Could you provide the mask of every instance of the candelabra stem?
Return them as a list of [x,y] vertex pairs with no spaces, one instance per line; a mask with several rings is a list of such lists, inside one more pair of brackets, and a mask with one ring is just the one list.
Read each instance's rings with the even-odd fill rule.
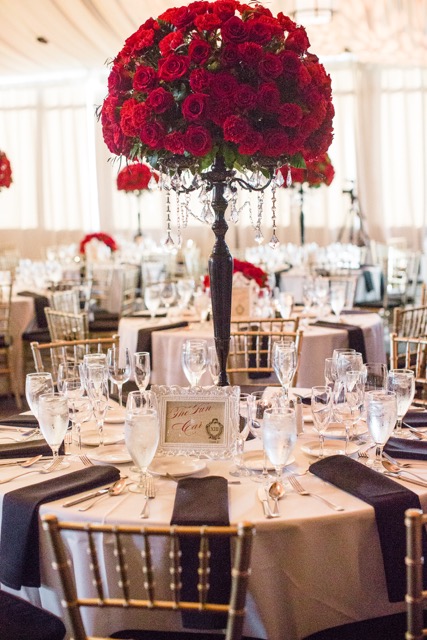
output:
[[300,191],[300,235],[301,245],[304,245],[305,241],[305,223],[303,207],[304,203],[304,193],[302,185],[301,184]]

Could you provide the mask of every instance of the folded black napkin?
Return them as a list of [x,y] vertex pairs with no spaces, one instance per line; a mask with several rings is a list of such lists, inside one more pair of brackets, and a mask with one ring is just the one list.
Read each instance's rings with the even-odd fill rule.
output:
[[[178,481],[171,523],[179,525],[196,525],[229,526],[228,503],[228,488],[226,479],[218,476],[210,476],[205,478],[184,478]],[[231,580],[230,575],[231,561],[230,548],[221,538],[210,540],[211,564],[211,570],[209,580],[208,602],[228,603],[230,596]],[[183,573],[183,586],[181,594],[183,600],[198,600],[197,588],[198,546],[192,538],[185,538],[180,541],[182,555],[181,562]],[[226,627],[226,616],[196,612],[182,612],[183,627],[197,629],[221,629]]]
[[[405,599],[406,587],[406,571],[404,562],[406,550],[406,535],[404,521],[404,514],[407,509],[412,508],[421,509],[420,502],[416,494],[387,477],[371,469],[348,457],[340,455],[336,455],[317,461],[309,467],[310,472],[370,504],[374,509],[382,554],[389,600],[391,602],[399,602]],[[424,536],[424,548],[427,553],[427,544]]]
[[[29,458],[38,455],[49,456],[52,454],[52,450],[43,438],[36,440],[24,440],[21,442],[11,442],[0,444],[0,459],[19,458],[24,457]],[[64,445],[62,444],[58,453],[62,454]]]
[[341,311],[340,315],[363,315],[372,314],[372,311],[367,309],[361,309],[353,308],[351,309],[346,309]]
[[28,291],[23,291],[18,293],[18,295],[26,297],[32,297],[34,300],[34,304],[38,328],[47,328],[47,322],[46,317],[44,311],[45,307],[49,306],[49,301],[47,297],[34,292]]
[[345,330],[348,332],[348,336],[349,348],[352,348],[361,353],[362,355],[363,362],[367,362],[366,355],[366,351],[364,337],[362,329],[358,326],[345,323],[338,322],[316,321],[312,326],[318,326],[331,328]]
[[404,459],[410,459],[427,460],[427,440],[416,440],[392,437],[388,441],[383,450],[391,456]]
[[188,326],[188,321],[181,321],[173,323],[156,327],[141,328],[138,332],[137,347],[136,351],[146,351],[151,353],[152,347],[152,331],[160,331],[184,327]]
[[0,418],[0,432],[2,425],[7,426],[15,426],[18,428],[38,428],[38,420],[32,415],[15,414],[6,418]]
[[402,427],[405,428],[405,423],[413,427],[427,427],[427,411],[408,411],[403,418],[403,422]]
[[40,504],[62,498],[116,481],[120,476],[119,470],[111,466],[91,466],[72,473],[67,473],[43,482],[37,483],[6,493],[3,500],[0,546],[0,582],[13,589],[19,589],[23,586],[40,587],[38,509]]

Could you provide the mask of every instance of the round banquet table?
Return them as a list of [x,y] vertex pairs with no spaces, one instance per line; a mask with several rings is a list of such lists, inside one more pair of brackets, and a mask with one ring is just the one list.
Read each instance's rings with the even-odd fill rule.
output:
[[[229,485],[229,513],[231,522],[249,521],[255,523],[256,533],[254,539],[245,625],[245,635],[274,640],[298,640],[320,629],[358,620],[404,611],[404,603],[392,604],[388,602],[380,548],[373,508],[364,502],[308,473],[304,473],[312,460],[300,448],[316,438],[307,415],[303,433],[299,436],[295,452],[295,460],[287,469],[304,475],[299,479],[304,487],[344,507],[342,512],[333,511],[319,500],[301,496],[288,489],[288,494],[280,503],[280,518],[266,519],[257,496],[258,484],[243,476],[239,485]],[[138,516],[142,506],[142,496],[132,493],[126,493],[118,497],[103,499],[87,512],[78,512],[79,505],[68,508],[61,507],[64,499],[41,505],[40,514],[52,513],[67,521],[142,524]],[[88,633],[92,635],[107,635],[116,630],[138,626],[148,629],[156,627],[178,629],[180,617],[172,613],[144,612],[126,614],[118,609],[112,612],[94,609],[87,615]],[[51,566],[47,540],[41,530],[41,558],[42,588],[21,588],[21,595],[59,614],[61,610],[57,588],[57,577]],[[174,482],[163,477],[156,477],[156,498],[150,501],[150,515],[144,524],[161,525],[169,524],[173,509],[176,486]],[[68,534],[69,551],[76,568],[77,580],[89,584],[90,578],[85,546],[76,532]],[[229,473],[231,462],[223,460],[205,460],[206,466],[195,475],[220,475],[230,479]],[[42,480],[46,477],[34,474],[0,486],[0,503],[5,492]],[[407,486],[419,495],[423,507],[427,508],[427,489],[417,486]],[[104,539],[105,549],[104,564],[114,564],[108,539]],[[247,454],[260,447],[257,440],[246,443]],[[427,463],[420,463],[416,470],[427,478]],[[83,466],[79,459],[71,460],[70,472]],[[85,452],[94,459],[100,458],[96,449],[86,448]],[[120,432],[121,425],[108,425],[106,433]],[[129,473],[130,462],[119,465],[123,473]],[[10,468],[0,468],[0,479],[10,473]]]
[[[176,384],[184,386],[188,383],[181,366],[181,350],[183,342],[190,338],[205,338],[209,344],[214,344],[213,326],[210,322],[204,325],[192,324],[186,328],[166,330],[160,332],[152,331],[152,383],[170,385]],[[348,333],[345,328],[339,329],[328,327],[309,325],[303,328],[303,340],[298,372],[297,387],[309,387],[324,384],[324,378],[323,371],[325,358],[331,357],[334,349],[348,347]],[[386,363],[386,357],[384,341],[383,322],[380,316],[375,313],[342,315],[343,322],[359,326],[363,332],[367,358],[367,362],[377,362]],[[210,374],[206,371],[201,380],[201,384],[212,384]]]

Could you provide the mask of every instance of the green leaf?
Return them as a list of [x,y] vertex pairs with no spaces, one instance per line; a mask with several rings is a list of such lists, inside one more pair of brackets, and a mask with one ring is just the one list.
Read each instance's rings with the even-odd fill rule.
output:
[[290,165],[296,168],[306,169],[306,164],[304,159],[301,153],[298,153],[290,157],[289,161]]
[[225,163],[228,169],[229,168],[233,168],[236,158],[236,152],[228,145],[224,145],[223,149],[222,150],[224,158]]

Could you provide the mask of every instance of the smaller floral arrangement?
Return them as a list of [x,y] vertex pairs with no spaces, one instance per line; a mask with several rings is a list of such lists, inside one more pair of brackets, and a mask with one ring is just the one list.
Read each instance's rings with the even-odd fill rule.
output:
[[84,237],[80,243],[79,250],[81,254],[85,254],[86,245],[94,240],[104,243],[112,252],[116,251],[118,247],[114,239],[109,235],[101,232],[97,233],[88,234]]
[[[310,188],[318,188],[323,184],[329,187],[334,177],[335,171],[330,159],[329,155],[326,153],[319,157],[318,159],[306,162],[306,168],[299,168],[291,167],[292,184],[306,185]],[[284,186],[286,186],[286,180],[288,171],[288,167],[283,167],[279,170],[281,171],[285,181]]]
[[152,177],[157,183],[159,179],[158,174],[152,170],[146,163],[135,163],[126,165],[123,169],[121,169],[117,176],[117,186],[118,190],[123,190],[127,192],[141,192],[144,190],[149,189],[149,184]]
[[12,174],[10,162],[5,153],[0,150],[0,190],[3,188],[10,188],[12,181]]
[[[234,258],[233,265],[233,273],[241,273],[246,279],[250,280],[254,280],[260,288],[264,288],[268,286],[268,274],[260,268],[251,263],[246,261],[242,261]],[[204,284],[205,288],[209,288],[210,284],[209,274],[204,277]]]

